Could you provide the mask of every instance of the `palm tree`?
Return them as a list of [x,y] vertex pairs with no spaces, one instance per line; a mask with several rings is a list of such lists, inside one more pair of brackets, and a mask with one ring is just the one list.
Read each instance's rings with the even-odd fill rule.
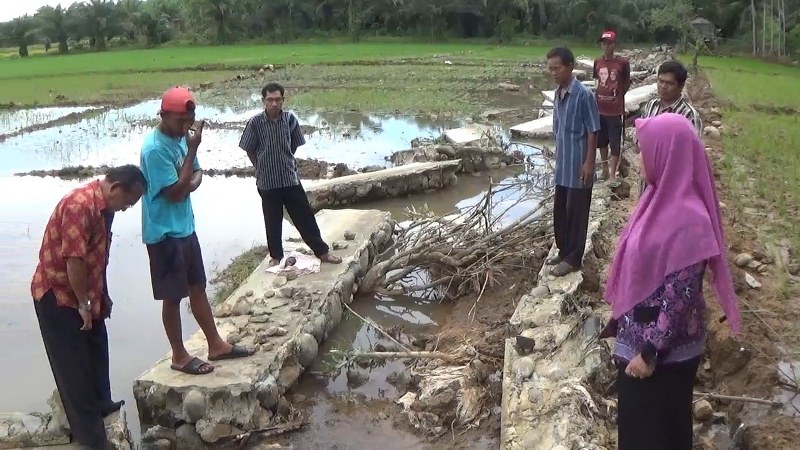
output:
[[15,18],[11,23],[8,33],[10,38],[19,48],[18,53],[20,57],[25,57],[29,56],[28,46],[34,33],[35,27],[35,21],[27,14],[22,17]]
[[39,27],[39,32],[54,42],[58,42],[58,47],[59,53],[65,54],[69,52],[69,47],[68,43],[69,37],[69,17],[66,10],[60,4],[54,8],[50,6],[45,6],[39,9],[35,16]]

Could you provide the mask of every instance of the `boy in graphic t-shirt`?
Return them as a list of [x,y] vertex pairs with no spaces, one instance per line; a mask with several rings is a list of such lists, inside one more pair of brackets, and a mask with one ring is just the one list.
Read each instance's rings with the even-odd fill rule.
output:
[[[621,150],[623,134],[623,122],[625,110],[625,102],[624,97],[631,85],[630,74],[630,65],[628,59],[615,56],[616,35],[614,31],[609,30],[603,32],[599,40],[601,44],[604,54],[594,60],[593,76],[597,81],[596,98],[599,111],[601,128],[597,138],[597,146],[600,150],[602,163],[602,177],[609,180],[612,186],[617,185],[616,176]],[[611,151],[611,156],[609,162],[609,147]]]

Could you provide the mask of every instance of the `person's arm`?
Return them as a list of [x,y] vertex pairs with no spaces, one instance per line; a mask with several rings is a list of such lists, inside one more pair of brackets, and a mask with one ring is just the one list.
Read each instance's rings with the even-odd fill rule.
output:
[[[665,289],[658,306],[651,306],[649,310],[641,310],[640,314],[653,316],[644,318],[650,322],[649,331],[649,339],[645,341],[639,350],[643,360],[649,365],[668,356],[674,345],[675,338],[680,335],[679,331],[687,326],[693,311],[692,302],[697,301],[701,294],[697,288],[697,277],[703,277],[703,272],[699,266],[690,266],[680,271],[681,276],[674,274],[665,281]],[[704,326],[698,322],[697,327]],[[633,311],[636,316],[637,311]]]
[[597,145],[597,134],[601,127],[600,125],[599,112],[596,99],[592,94],[586,95],[584,120],[584,124],[587,134],[587,145],[584,164],[590,165],[593,169],[596,161]]
[[[71,288],[77,299],[79,307],[85,308],[90,300],[87,293],[87,272],[86,259],[91,233],[90,218],[91,212],[85,204],[74,203],[63,206],[61,224],[61,256],[66,259],[67,276]],[[102,299],[93,299],[97,302]]]
[[198,189],[202,182],[203,177],[203,173],[198,160],[195,156],[193,167],[193,171],[191,180],[190,185],[190,192],[194,192]]
[[702,138],[703,134],[703,127],[702,120],[699,113],[692,107],[687,115],[687,119],[689,119],[693,124],[699,136]]
[[621,85],[621,92],[623,96],[627,93],[630,88],[632,84],[631,77],[630,63],[625,59],[622,64],[620,69]]
[[255,118],[251,118],[247,123],[240,139],[239,146],[241,149],[245,151],[252,165],[255,167],[257,160],[257,153],[260,143],[258,134],[255,128],[254,122]]
[[193,167],[196,152],[189,151],[178,172],[176,171],[174,163],[162,152],[157,149],[142,152],[142,170],[145,175],[148,182],[148,188],[153,190],[154,195],[163,195],[172,202],[176,202],[183,201],[190,192],[193,175]]
[[593,63],[593,67],[592,76],[593,79],[598,80],[599,78],[597,70],[597,59],[595,59]]
[[290,119],[289,121],[291,141],[291,148],[292,154],[295,154],[298,148],[306,143],[303,133],[298,120],[293,114],[288,115]]

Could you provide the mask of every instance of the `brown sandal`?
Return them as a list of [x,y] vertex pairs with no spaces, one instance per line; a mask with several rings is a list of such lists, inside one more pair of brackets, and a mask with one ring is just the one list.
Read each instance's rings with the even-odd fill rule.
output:
[[319,257],[322,263],[339,264],[342,262],[342,258],[337,256],[330,253],[326,253],[326,254]]

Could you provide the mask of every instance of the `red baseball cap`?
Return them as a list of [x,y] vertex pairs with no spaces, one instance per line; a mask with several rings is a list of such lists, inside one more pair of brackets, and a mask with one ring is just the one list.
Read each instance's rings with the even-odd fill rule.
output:
[[607,30],[603,32],[601,36],[598,40],[598,42],[607,41],[612,42],[616,42],[616,35],[615,31],[611,30]]
[[171,112],[180,114],[184,114],[188,112],[193,112],[195,108],[195,101],[192,94],[187,88],[177,86],[172,88],[171,88],[164,93],[161,100],[161,110],[165,112]]

